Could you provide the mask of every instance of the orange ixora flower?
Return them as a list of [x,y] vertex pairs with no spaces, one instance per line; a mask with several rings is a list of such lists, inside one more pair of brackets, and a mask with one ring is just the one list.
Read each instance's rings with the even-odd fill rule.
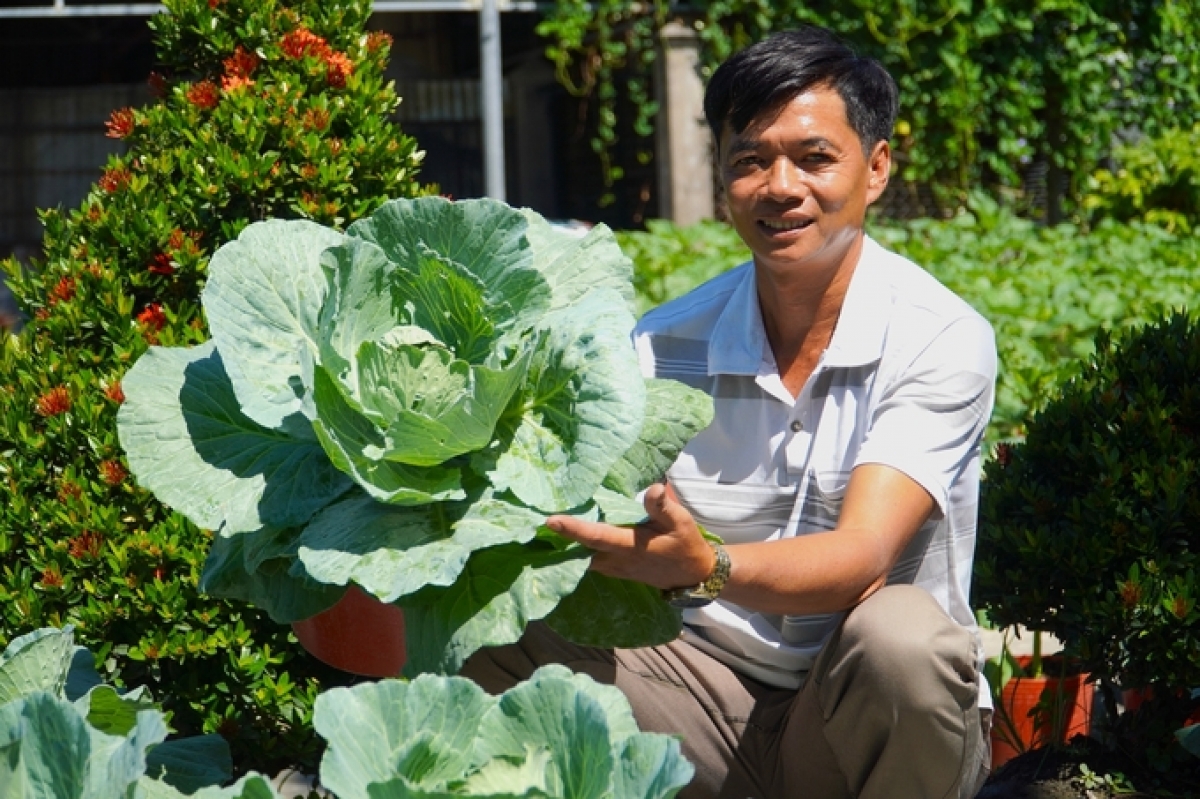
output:
[[305,113],[302,119],[302,125],[306,130],[315,131],[322,131],[326,129],[330,122],[330,115],[327,110],[319,108],[310,108]]
[[386,32],[380,31],[373,31],[367,35],[366,42],[366,47],[368,51],[373,53],[384,47],[390,47],[393,43],[393,37]]
[[347,79],[353,74],[354,68],[353,62],[343,52],[332,52],[325,59],[327,67],[326,80],[328,85],[335,88],[343,88],[346,84]]
[[104,389],[106,397],[117,404],[121,404],[126,400],[120,380],[109,382]]
[[63,577],[57,565],[51,565],[44,569],[41,576],[41,584],[43,588],[59,588],[63,586]]
[[304,26],[300,27],[284,35],[280,42],[281,48],[286,56],[293,59],[300,59],[308,55],[324,58],[332,51],[324,38],[313,33]]
[[148,271],[155,274],[167,275],[168,276],[174,274],[176,268],[169,254],[165,253],[158,253],[147,267]]
[[77,288],[77,282],[75,278],[71,276],[64,276],[58,282],[50,291],[48,296],[50,306],[60,302],[67,302],[74,298]]
[[78,536],[69,539],[69,554],[75,559],[95,559],[99,557],[103,550],[104,537],[99,532],[85,531]]
[[186,93],[187,100],[196,107],[204,109],[210,109],[218,105],[220,99],[218,87],[209,80],[203,80],[191,86]]
[[77,484],[69,480],[64,479],[60,483],[57,495],[59,501],[64,503],[73,500],[78,500],[82,495],[82,488]]
[[122,139],[128,136],[133,131],[135,124],[134,112],[132,108],[127,107],[113,111],[106,123],[106,136],[117,139]]
[[240,89],[254,85],[255,81],[247,77],[237,76],[224,76],[221,80],[222,90],[227,94],[232,93]]
[[128,169],[122,165],[118,165],[113,167],[106,169],[98,183],[101,189],[108,193],[114,193],[128,185],[132,179],[132,175]]
[[101,462],[99,468],[102,479],[108,484],[112,486],[120,485],[125,480],[128,475],[126,470],[119,461],[110,459]]
[[249,52],[239,45],[236,49],[234,54],[223,61],[226,77],[233,77],[248,78],[259,64],[259,58],[255,53]]
[[64,414],[70,410],[72,402],[70,394],[66,386],[61,385],[51,389],[38,397],[35,404],[37,413],[44,417],[49,417]]
[[151,331],[160,331],[166,326],[167,320],[160,304],[153,303],[146,306],[144,310],[137,316],[137,321]]

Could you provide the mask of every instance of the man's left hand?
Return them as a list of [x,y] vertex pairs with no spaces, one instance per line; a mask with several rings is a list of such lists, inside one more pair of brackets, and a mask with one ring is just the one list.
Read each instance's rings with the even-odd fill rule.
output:
[[715,564],[715,554],[701,534],[698,525],[665,484],[655,484],[646,491],[643,502],[649,517],[643,524],[627,527],[585,521],[571,516],[557,515],[549,517],[546,524],[554,531],[595,551],[590,568],[607,576],[638,581],[656,587],[665,589],[697,585],[711,575]]

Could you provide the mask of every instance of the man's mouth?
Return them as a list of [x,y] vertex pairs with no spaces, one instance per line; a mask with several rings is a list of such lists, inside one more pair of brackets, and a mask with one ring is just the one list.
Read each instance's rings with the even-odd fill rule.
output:
[[758,224],[772,232],[782,232],[798,230],[807,227],[812,223],[812,219],[793,220],[789,219],[759,219]]

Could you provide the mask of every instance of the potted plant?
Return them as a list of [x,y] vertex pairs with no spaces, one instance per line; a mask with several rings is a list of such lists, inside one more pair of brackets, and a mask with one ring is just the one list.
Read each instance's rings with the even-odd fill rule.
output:
[[[1150,687],[1164,700],[1156,711],[1174,719],[1163,728],[1178,729],[1193,702],[1189,690],[1200,682],[1200,470],[1200,323],[1185,313],[1174,313],[1117,338],[1104,331],[1097,336],[1095,352],[1056,397],[1030,419],[1025,442],[1001,445],[985,469],[981,498],[980,528],[974,600],[996,624],[1050,632],[1063,642],[1065,654],[1101,688],[1111,730],[1121,688]],[[1173,740],[1142,743],[1143,752],[1172,745]]]

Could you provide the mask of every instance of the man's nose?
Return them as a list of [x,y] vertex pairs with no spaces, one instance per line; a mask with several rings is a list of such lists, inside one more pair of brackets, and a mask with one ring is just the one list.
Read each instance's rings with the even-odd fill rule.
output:
[[802,198],[807,189],[802,172],[790,158],[780,157],[773,161],[767,173],[765,188],[767,195],[773,200],[790,200],[798,197]]

